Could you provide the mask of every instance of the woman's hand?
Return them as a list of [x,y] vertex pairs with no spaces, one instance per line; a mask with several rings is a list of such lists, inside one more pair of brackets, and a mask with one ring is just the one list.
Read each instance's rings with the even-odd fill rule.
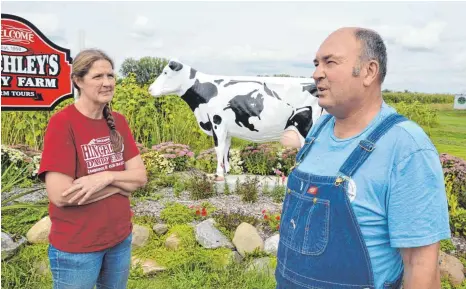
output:
[[62,194],[63,197],[65,197],[76,191],[79,191],[67,202],[74,203],[80,198],[78,205],[85,203],[88,198],[94,193],[99,191],[103,189],[112,183],[114,179],[113,175],[108,171],[102,172],[86,176],[79,178],[73,181],[73,185]]

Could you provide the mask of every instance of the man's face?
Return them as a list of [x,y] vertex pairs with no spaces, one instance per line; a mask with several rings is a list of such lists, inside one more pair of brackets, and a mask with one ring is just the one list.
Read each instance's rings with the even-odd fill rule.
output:
[[335,116],[345,117],[351,109],[356,106],[362,96],[363,88],[363,81],[359,74],[360,63],[359,58],[361,51],[361,45],[355,38],[353,30],[348,28],[338,30],[330,35],[321,45],[316,55],[314,62],[316,69],[313,75],[315,81],[318,89],[319,105]]

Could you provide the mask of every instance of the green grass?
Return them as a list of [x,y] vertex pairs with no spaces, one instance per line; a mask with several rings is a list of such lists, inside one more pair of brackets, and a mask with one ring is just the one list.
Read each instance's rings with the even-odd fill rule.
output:
[[439,153],[446,153],[466,159],[466,110],[453,110],[453,104],[432,104],[432,107],[439,109],[439,125],[429,130],[430,136]]

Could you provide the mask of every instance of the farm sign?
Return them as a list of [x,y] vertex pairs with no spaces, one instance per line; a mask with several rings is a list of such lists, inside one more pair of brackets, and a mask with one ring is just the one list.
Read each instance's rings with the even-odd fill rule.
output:
[[72,61],[69,49],[62,48],[53,43],[39,30],[30,22],[18,16],[7,14],[2,14],[1,19],[1,99],[2,110],[51,110],[62,100],[73,97],[73,86],[70,78]]
[[455,95],[454,105],[454,109],[466,109],[466,94],[459,94]]

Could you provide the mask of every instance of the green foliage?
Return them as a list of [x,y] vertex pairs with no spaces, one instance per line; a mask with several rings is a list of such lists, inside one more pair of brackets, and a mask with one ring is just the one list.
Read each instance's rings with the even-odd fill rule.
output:
[[49,263],[47,259],[47,250],[48,246],[45,244],[38,244],[36,245],[29,245],[22,248],[16,255],[5,261],[1,262],[2,289],[13,289],[36,288],[42,289],[51,288],[52,280],[50,270],[43,275],[39,274],[35,268],[40,261],[45,264]]
[[269,186],[268,182],[265,183],[263,188],[262,189],[262,194],[271,198],[274,202],[279,203],[283,202],[285,194],[286,186],[282,183],[280,183],[281,178],[279,177],[278,176],[273,187],[274,188],[269,188]]
[[190,194],[191,199],[196,200],[209,198],[215,195],[216,189],[215,182],[206,175],[207,174],[201,173],[191,172],[191,175],[185,183],[186,187]]
[[193,158],[194,154],[187,145],[180,144],[176,144],[172,142],[166,142],[153,146],[152,149],[160,153],[165,158],[169,159],[174,165],[174,171],[183,171],[187,169],[187,166],[190,160]]
[[241,183],[238,181],[236,186],[235,189],[235,194],[240,195],[243,202],[248,202],[252,203],[256,202],[258,198],[259,184],[259,180],[257,176],[253,177],[247,176],[245,181]]
[[244,165],[248,173],[255,174],[264,175],[271,174],[277,158],[275,156],[276,153],[274,148],[269,144],[253,144],[248,146],[241,150],[241,156],[244,162]]
[[184,205],[175,202],[175,203],[168,204],[161,212],[160,217],[165,223],[169,225],[182,224],[190,223],[190,222],[194,221],[195,217],[191,209]]
[[1,178],[2,184],[2,192],[8,192],[15,187],[29,187],[33,185],[33,183],[38,181],[37,176],[41,155],[36,155],[31,157],[19,150],[8,147],[2,144],[1,147],[1,164],[2,174]]
[[216,227],[223,233],[232,240],[235,232],[237,228],[241,223],[245,222],[255,226],[259,224],[259,220],[251,216],[244,215],[237,213],[230,213],[230,214],[223,212],[220,212],[213,214],[213,217],[216,222]]
[[164,67],[168,64],[168,60],[164,58],[152,57],[143,57],[138,60],[132,58],[128,58],[124,60],[120,69],[120,73],[125,77],[132,75],[136,76],[136,80],[139,85],[144,85],[152,83],[162,72]]
[[449,252],[456,250],[456,247],[455,247],[450,239],[445,239],[447,240],[441,240],[440,243],[440,247],[441,251],[448,253]]
[[201,151],[196,157],[195,160],[195,168],[207,173],[212,173],[216,172],[217,162],[216,154],[214,148],[209,149]]
[[408,103],[412,103],[417,101],[421,103],[427,104],[436,103],[454,103],[454,96],[449,94],[436,94],[416,93],[404,92],[406,93],[398,92],[383,92],[383,97],[385,101],[393,103],[402,103],[400,102]]
[[2,111],[2,118],[1,127],[2,131],[1,135],[2,143],[8,145],[23,144],[36,149],[40,149],[42,148],[45,130],[51,116],[69,104],[73,103],[74,99],[68,99],[63,101],[52,111]]
[[48,208],[44,206],[40,208],[33,208],[17,209],[2,211],[1,227],[2,231],[6,232],[12,235],[26,235],[27,231],[37,222],[44,217],[48,215]]
[[281,212],[277,212],[273,213],[271,212],[267,212],[267,210],[263,209],[265,210],[262,210],[263,219],[262,221],[270,228],[272,232],[276,232],[279,231],[280,226]]
[[421,126],[427,128],[432,128],[438,125],[439,123],[438,115],[438,111],[427,104],[424,104],[418,101],[415,101],[411,103],[400,102],[392,105],[396,108],[397,112],[405,116],[409,119],[415,122]]
[[444,173],[446,185],[451,187],[452,193],[456,195],[460,206],[466,209],[466,161],[457,157],[452,156],[444,153],[440,157]]

